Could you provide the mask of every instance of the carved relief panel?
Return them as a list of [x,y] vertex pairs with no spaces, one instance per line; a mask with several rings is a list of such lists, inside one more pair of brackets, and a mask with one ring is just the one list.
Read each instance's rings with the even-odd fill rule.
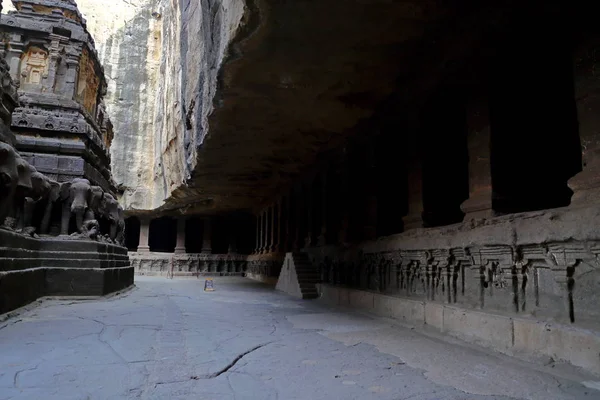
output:
[[96,73],[92,58],[90,58],[88,50],[84,48],[80,62],[79,77],[78,81],[76,99],[91,115],[95,115],[96,105],[98,94],[100,80]]
[[47,77],[49,65],[48,60],[48,52],[43,48],[36,46],[30,46],[23,54],[21,59],[20,78],[21,84],[40,85],[43,79]]

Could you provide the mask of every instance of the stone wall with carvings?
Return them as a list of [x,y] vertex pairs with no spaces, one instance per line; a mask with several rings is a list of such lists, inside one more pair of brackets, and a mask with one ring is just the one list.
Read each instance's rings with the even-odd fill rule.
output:
[[592,208],[550,210],[536,213],[518,214],[439,228],[414,231],[382,238],[345,250],[332,246],[306,249],[320,272],[322,282],[419,300],[452,304],[511,315],[528,315],[544,320],[572,323],[585,328],[600,329],[600,312],[597,306],[600,277],[600,238],[594,222],[600,217],[600,210]]
[[243,275],[247,270],[247,263],[246,256],[242,255],[229,255],[192,253],[182,254],[175,254],[152,252],[146,252],[144,253],[130,253],[131,262],[137,274],[144,275],[177,276],[212,276]]

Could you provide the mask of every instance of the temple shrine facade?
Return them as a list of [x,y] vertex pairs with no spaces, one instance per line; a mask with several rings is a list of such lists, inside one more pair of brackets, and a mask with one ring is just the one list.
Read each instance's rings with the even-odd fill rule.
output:
[[103,69],[98,58],[93,39],[86,28],[86,24],[74,1],[27,0],[13,2],[16,10],[3,17],[0,27],[3,39],[0,50],[5,53],[11,76],[18,86],[20,105],[14,110],[12,128],[16,147],[25,159],[39,171],[61,183],[78,177],[87,179],[104,190],[114,192],[114,185],[111,180],[109,151],[113,137],[113,129],[103,101],[107,86]]

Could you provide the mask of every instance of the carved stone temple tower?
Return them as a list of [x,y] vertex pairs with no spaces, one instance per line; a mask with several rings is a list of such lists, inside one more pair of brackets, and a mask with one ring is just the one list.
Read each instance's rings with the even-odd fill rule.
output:
[[73,0],[13,0],[16,10],[4,16],[0,24],[2,35],[0,51],[5,52],[11,75],[19,87],[18,92],[21,105],[13,113],[12,130],[15,134],[15,145],[23,157],[40,172],[59,182],[68,181],[77,177],[83,177],[108,192],[115,192],[111,176],[109,151],[113,137],[112,125],[105,111],[103,100],[106,90],[104,72],[97,55],[93,39],[86,28],[86,23]]

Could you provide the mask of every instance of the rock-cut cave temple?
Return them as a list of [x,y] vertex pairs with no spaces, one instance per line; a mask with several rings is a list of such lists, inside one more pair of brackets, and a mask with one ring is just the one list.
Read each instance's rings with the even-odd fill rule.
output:
[[588,2],[562,0],[515,2],[416,0],[397,1],[149,0],[111,0],[111,8],[92,0],[5,0],[0,23],[0,96],[0,314],[44,296],[106,294],[131,286],[135,275],[186,276],[238,275],[286,288],[301,298],[315,298],[400,320],[425,323],[442,332],[487,344],[505,353],[525,352],[549,356],[600,374],[600,120],[600,29]]

